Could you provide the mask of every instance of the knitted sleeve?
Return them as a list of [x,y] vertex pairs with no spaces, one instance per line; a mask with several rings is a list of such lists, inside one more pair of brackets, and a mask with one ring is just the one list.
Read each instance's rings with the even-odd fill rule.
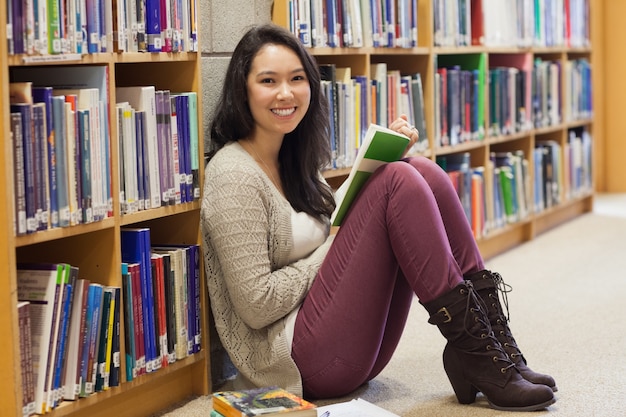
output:
[[211,181],[205,187],[205,198],[207,203],[203,208],[204,230],[211,235],[212,247],[220,266],[223,280],[234,310],[247,326],[257,329],[270,325],[288,314],[301,303],[310,287],[328,248],[325,244],[308,257],[287,266],[287,257],[292,246],[289,204],[266,179],[255,164],[250,164],[240,158],[233,160],[222,158],[207,168]]

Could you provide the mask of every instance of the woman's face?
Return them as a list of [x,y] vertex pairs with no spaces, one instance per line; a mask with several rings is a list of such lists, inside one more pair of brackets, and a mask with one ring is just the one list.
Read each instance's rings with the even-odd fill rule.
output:
[[303,66],[298,56],[290,49],[282,45],[268,44],[261,48],[253,59],[247,81],[248,104],[256,125],[255,134],[269,136],[284,135],[294,130],[303,118],[309,107],[311,96],[310,85]]

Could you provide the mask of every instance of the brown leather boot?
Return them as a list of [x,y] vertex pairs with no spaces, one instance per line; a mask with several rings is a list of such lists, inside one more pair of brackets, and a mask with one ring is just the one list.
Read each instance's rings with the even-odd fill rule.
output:
[[[527,362],[516,342],[509,327],[508,322],[509,321],[507,293],[511,291],[511,287],[504,282],[500,274],[486,270],[483,270],[465,277],[473,283],[474,287],[487,306],[487,312],[492,329],[500,342],[509,356],[516,365],[523,377],[529,381],[538,384],[543,384],[549,386],[554,392],[558,391],[555,381],[550,375],[543,374],[535,372],[527,366]],[[507,311],[505,315],[500,298],[500,294],[502,297],[502,301]]]
[[430,315],[429,323],[437,325],[441,333],[448,340],[443,353],[443,364],[459,403],[469,404],[474,402],[478,391],[483,393],[492,407],[499,410],[512,411],[533,411],[545,408],[556,401],[552,390],[545,385],[533,383],[524,379],[492,331],[487,315],[485,305],[476,293],[470,281],[464,281],[453,290],[430,302],[422,303]]

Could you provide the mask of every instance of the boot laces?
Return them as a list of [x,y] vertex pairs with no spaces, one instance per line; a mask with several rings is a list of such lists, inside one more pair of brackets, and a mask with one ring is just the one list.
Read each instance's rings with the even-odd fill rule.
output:
[[508,293],[512,291],[512,286],[504,282],[504,280],[500,274],[496,272],[491,272],[492,277],[496,288],[496,295],[501,301],[503,307],[504,305],[504,309],[502,309],[502,314],[507,323],[510,319],[509,307],[508,300]]
[[513,358],[523,356],[521,351],[517,345],[508,325],[510,318],[510,313],[508,301],[508,295],[512,290],[512,286],[504,282],[503,276],[496,272],[491,272],[492,277],[496,288],[495,297],[501,300],[501,304],[503,307],[498,308],[504,321],[502,324],[504,328],[504,335],[510,341],[502,344],[505,347],[509,347],[514,349],[519,353],[515,354],[512,354]]
[[[500,361],[508,364],[500,370],[503,374],[509,369],[516,366],[504,349],[502,345],[495,335],[488,320],[487,307],[486,303],[477,294],[471,282],[468,282],[468,288],[469,294],[465,311],[464,322],[464,329],[467,335],[475,339],[483,340],[487,338],[491,339],[491,343],[487,345],[486,350],[494,349],[502,354],[493,356],[493,361]],[[480,336],[477,336],[470,331],[472,321],[476,323],[480,323],[483,331]],[[474,320],[471,319],[470,314],[474,313]]]

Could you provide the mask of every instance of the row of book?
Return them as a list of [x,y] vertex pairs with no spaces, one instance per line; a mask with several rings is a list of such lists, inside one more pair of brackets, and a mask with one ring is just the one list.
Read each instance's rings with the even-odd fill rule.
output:
[[149,229],[123,229],[122,237],[123,263],[121,267],[122,286],[105,286],[80,276],[78,267],[63,263],[42,263],[18,264],[17,276],[24,415],[41,414],[52,411],[63,401],[73,401],[116,386],[123,382],[122,366],[124,366],[125,381],[130,381],[140,375],[156,371],[188,356],[200,351],[201,336],[200,317],[199,245],[181,245],[149,246]]
[[18,302],[20,322],[20,342],[25,348],[21,350],[24,409],[24,415],[43,414],[54,409],[64,400],[74,400],[119,385],[120,381],[120,317],[121,293],[120,288],[101,285],[79,277],[79,271],[77,267],[62,263],[35,263],[31,264],[18,264],[17,274]]
[[35,84],[29,79],[37,79],[35,73],[51,75],[57,69],[28,67],[24,72],[14,76],[9,85],[11,109],[11,125],[13,156],[15,212],[15,231],[17,235],[58,227],[64,227],[101,220],[112,215],[108,102],[104,67],[92,67],[89,71],[103,77],[94,83],[82,83],[94,74],[69,69],[64,79],[53,80],[47,77]]
[[196,244],[162,245],[151,244],[150,228],[123,228],[121,234],[122,256],[122,275],[124,308],[125,364],[126,381],[130,381],[138,376],[158,370],[201,350],[201,327],[200,246]]
[[589,0],[480,0],[476,1],[464,0],[435,0],[433,4],[434,18],[434,46],[465,46],[474,45],[514,47],[551,47],[555,46],[576,47],[588,47],[590,30],[589,25]]
[[[591,118],[593,111],[590,62],[585,58],[563,61],[546,61],[538,57],[533,58],[530,54],[501,54],[489,56],[489,68],[486,68],[486,57],[481,54],[472,54],[461,57],[439,56],[437,70],[435,74],[435,120],[434,133],[436,146],[453,146],[468,141],[484,139],[486,131],[490,136],[508,135],[533,129],[559,125],[559,123]],[[487,116],[485,107],[486,95],[488,95],[489,111]]]
[[40,1],[6,0],[7,10],[7,34],[9,54],[46,55],[69,54],[89,54],[105,52],[170,52],[197,51],[197,0],[118,0],[111,2],[92,0],[44,0]]
[[117,137],[120,177],[120,203],[121,213],[126,214],[161,206],[192,202],[200,197],[199,158],[198,150],[199,142],[197,92],[172,93],[168,90],[156,90],[154,86],[137,86],[135,87],[117,87],[116,92],[116,109],[115,120],[117,127]]
[[471,155],[467,152],[436,157],[437,163],[446,170],[457,192],[475,237],[478,239],[506,226],[522,221],[534,213],[540,213],[544,210],[592,191],[592,139],[588,131],[582,128],[577,128],[569,130],[569,137],[563,146],[559,142],[549,140],[538,142],[532,152],[532,160],[520,150],[513,152],[491,152],[488,166],[471,166]]
[[291,31],[296,34],[305,46],[310,47],[392,47],[411,48],[417,46],[417,0],[378,1],[368,0],[288,0],[287,4],[289,20],[288,24]]
[[371,73],[369,78],[363,75],[352,76],[350,68],[344,68],[331,64],[320,65],[322,77],[322,89],[329,103],[329,114],[331,122],[330,140],[333,156],[330,169],[351,167],[362,143],[370,123],[386,125],[404,113],[408,118],[409,123],[416,126],[419,132],[419,141],[414,146],[414,150],[422,152],[428,148],[428,138],[425,124],[423,86],[420,74],[403,75],[397,70],[388,70],[386,63],[376,63],[371,65]]

